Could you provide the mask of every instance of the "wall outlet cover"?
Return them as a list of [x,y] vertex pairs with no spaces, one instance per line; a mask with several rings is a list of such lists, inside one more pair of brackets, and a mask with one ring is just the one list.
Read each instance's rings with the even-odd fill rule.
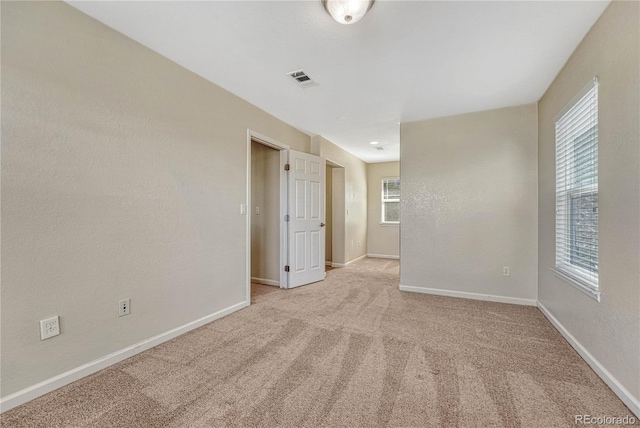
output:
[[41,340],[43,340],[56,336],[60,334],[60,329],[59,318],[60,317],[57,316],[46,319],[40,321],[40,326]]
[[118,315],[121,317],[129,314],[131,309],[130,307],[131,305],[130,299],[119,300]]

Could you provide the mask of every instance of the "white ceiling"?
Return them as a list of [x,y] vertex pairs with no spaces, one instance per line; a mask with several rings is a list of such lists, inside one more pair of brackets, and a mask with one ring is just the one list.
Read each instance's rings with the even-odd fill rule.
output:
[[[610,1],[377,1],[362,21],[352,25],[339,25],[325,12],[320,0],[307,1],[225,1],[69,2],[76,8],[310,135],[321,135],[367,162],[399,160],[399,123],[530,103],[538,101],[578,44],[607,6]],[[320,85],[302,90],[285,73],[303,68]],[[379,141],[386,150],[376,151],[369,141]]]

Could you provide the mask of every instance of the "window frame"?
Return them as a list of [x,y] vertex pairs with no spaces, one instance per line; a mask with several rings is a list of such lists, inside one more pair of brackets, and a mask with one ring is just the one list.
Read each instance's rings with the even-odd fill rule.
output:
[[400,177],[395,176],[393,177],[383,177],[381,180],[381,220],[380,224],[384,226],[396,226],[400,224],[400,220],[396,221],[389,221],[385,219],[385,203],[400,203],[400,196],[397,198],[389,198],[385,199],[384,189],[385,187],[385,182],[397,180],[400,184]]
[[[585,294],[600,302],[599,266],[593,271],[577,264],[571,263],[572,253],[572,231],[576,224],[573,216],[574,210],[571,205],[576,196],[593,195],[599,200],[598,179],[598,159],[597,155],[599,143],[598,134],[598,78],[596,77],[581,91],[571,101],[554,119],[555,132],[554,136],[556,160],[555,207],[555,263],[552,272],[559,278],[578,289]],[[579,172],[578,167],[572,165],[576,147],[581,134],[569,136],[570,140],[560,147],[561,142],[558,138],[557,131],[558,123],[569,113],[573,110],[584,97],[591,93],[595,88],[595,122],[587,131],[594,129],[596,161],[594,182],[582,185],[565,185],[563,189],[559,189],[558,182],[559,171],[564,174],[568,183]],[[569,159],[563,161],[563,170],[559,169],[557,158],[559,149],[564,150],[565,156],[569,149],[573,153]],[[558,225],[564,223],[564,231],[565,235],[561,238],[558,237]],[[596,245],[598,245],[599,239],[598,223],[596,217]],[[562,211],[566,218],[562,219],[558,218]],[[597,260],[599,260],[599,253],[597,253]]]

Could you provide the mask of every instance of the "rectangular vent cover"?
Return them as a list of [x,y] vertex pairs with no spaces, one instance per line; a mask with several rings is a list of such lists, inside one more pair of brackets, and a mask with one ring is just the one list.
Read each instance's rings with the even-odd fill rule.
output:
[[301,88],[306,88],[318,85],[319,84],[315,81],[302,70],[299,70],[287,73]]

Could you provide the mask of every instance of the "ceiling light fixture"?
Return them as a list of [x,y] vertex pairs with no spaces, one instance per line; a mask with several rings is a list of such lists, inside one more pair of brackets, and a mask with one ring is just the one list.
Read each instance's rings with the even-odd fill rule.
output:
[[376,141],[373,141],[369,143],[372,145],[379,145],[380,143]]
[[374,0],[322,0],[322,3],[327,12],[339,23],[344,24],[354,24],[364,17],[368,10],[372,7]]

